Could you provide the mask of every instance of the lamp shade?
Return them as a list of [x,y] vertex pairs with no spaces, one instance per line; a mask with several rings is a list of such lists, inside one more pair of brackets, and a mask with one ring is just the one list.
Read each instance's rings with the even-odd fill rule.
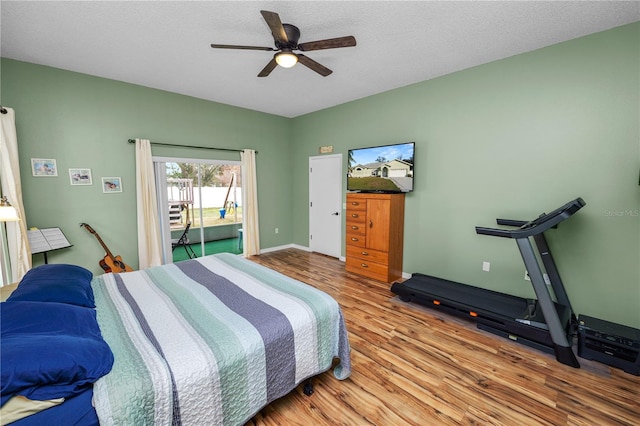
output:
[[17,221],[19,220],[16,209],[9,203],[6,197],[2,197],[0,200],[0,222]]
[[275,59],[278,64],[279,65],[285,68],[290,68],[294,66],[298,61],[298,57],[294,53],[286,51],[281,52],[276,54]]

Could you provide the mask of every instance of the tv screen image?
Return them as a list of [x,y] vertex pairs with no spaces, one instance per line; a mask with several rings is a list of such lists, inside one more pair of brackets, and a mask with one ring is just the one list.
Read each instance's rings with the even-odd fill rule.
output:
[[404,143],[354,149],[348,151],[347,191],[392,193],[413,191],[414,181],[414,164],[415,142]]

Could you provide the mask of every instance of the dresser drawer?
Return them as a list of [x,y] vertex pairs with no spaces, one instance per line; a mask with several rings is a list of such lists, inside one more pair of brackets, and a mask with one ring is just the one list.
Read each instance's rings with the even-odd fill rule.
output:
[[360,210],[365,211],[366,209],[366,200],[356,198],[353,195],[347,194],[347,211],[354,210]]
[[373,262],[388,265],[388,253],[375,250],[347,245],[346,248],[346,254],[347,258],[352,257],[357,258],[365,262]]
[[351,232],[348,228],[347,230],[346,237],[346,246],[348,247],[350,246],[365,247],[366,243],[366,236],[363,234],[355,232]]
[[346,224],[346,231],[349,235],[349,233],[354,234],[358,234],[363,236],[366,235],[366,227],[364,221],[351,220],[347,219]]
[[346,221],[349,222],[355,222],[362,223],[364,226],[366,219],[366,211],[363,211],[347,209],[346,217]]
[[364,261],[360,259],[352,257],[346,257],[346,269],[347,271],[362,275],[381,281],[388,282],[388,268],[386,265],[373,262]]

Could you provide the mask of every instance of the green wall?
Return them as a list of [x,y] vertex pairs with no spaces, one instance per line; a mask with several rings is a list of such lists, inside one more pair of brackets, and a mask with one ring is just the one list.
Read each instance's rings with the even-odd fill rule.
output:
[[[137,263],[134,166],[134,148],[126,141],[137,136],[165,143],[258,149],[258,162],[261,245],[263,249],[293,243],[308,247],[308,156],[317,155],[319,145],[334,145],[334,152],[343,153],[345,172],[348,148],[409,141],[417,142],[415,191],[406,197],[404,271],[426,273],[522,296],[534,296],[514,241],[475,234],[475,225],[493,226],[497,217],[530,219],[580,195],[588,205],[558,228],[547,235],[575,311],[640,328],[640,187],[637,182],[640,165],[640,24],[636,23],[291,119],[256,112],[139,86],[6,59],[1,61],[1,103],[16,110],[24,200],[29,227],[60,226],[75,247],[50,254],[50,261],[75,263],[100,272],[96,262],[104,255],[96,240],[78,226],[81,221],[92,225],[112,249],[135,267]],[[29,158],[56,158],[60,174],[57,178],[32,178]],[[154,147],[154,155],[230,159],[239,159],[219,152]],[[70,187],[67,169],[74,167],[92,168],[94,186]],[[123,194],[103,194],[98,183],[101,176],[122,176]],[[482,261],[491,261],[491,272],[481,272]]]
[[[404,271],[425,273],[517,295],[533,297],[515,241],[475,234],[475,225],[494,226],[496,217],[529,220],[580,195],[588,205],[558,228],[546,234],[575,311],[633,326],[640,327],[640,199],[639,70],[640,25],[636,23],[405,87],[293,119],[293,162],[296,179],[294,186],[294,242],[306,246],[308,239],[308,179],[304,179],[308,157],[317,154],[320,145],[333,145],[335,152],[343,153],[345,171],[348,148],[412,141],[416,142],[415,191],[406,197],[404,248]],[[491,261],[491,272],[482,272],[482,261]]]
[[[267,182],[288,182],[289,174],[285,165],[290,163],[290,119],[120,82],[4,58],[2,62],[2,104],[15,109],[24,203],[29,227],[60,227],[74,247],[49,253],[50,263],[73,263],[86,267],[95,273],[102,272],[97,263],[105,254],[95,238],[78,225],[82,222],[89,223],[100,235],[114,254],[120,254],[133,268],[137,267],[137,244],[135,166],[135,146],[126,142],[131,138],[147,138],[155,142],[241,149],[250,148],[258,151],[257,164],[262,248],[289,244],[292,238],[291,194],[288,187],[264,184]],[[240,160],[240,154],[208,150],[152,147],[153,155],[232,160]],[[53,158],[57,160],[58,177],[31,177],[30,158]],[[68,168],[91,168],[93,186],[70,186]],[[104,176],[121,176],[123,184],[123,193],[103,194],[100,179]],[[42,263],[43,255],[34,255],[34,264]],[[275,227],[279,227],[279,234],[271,233]]]

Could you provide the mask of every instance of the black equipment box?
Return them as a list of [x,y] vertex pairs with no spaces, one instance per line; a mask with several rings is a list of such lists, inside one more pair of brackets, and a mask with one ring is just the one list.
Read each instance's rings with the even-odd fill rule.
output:
[[640,330],[630,327],[583,315],[578,317],[578,355],[583,358],[598,361],[611,366],[619,368],[630,374],[640,376]]

